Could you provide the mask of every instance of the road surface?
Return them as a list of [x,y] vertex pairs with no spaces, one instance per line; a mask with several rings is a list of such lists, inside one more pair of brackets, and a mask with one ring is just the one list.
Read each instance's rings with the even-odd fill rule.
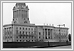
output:
[[48,48],[53,48],[56,49],[54,48],[58,49],[60,48],[61,49],[71,49],[71,45],[67,46],[63,46],[51,47]]

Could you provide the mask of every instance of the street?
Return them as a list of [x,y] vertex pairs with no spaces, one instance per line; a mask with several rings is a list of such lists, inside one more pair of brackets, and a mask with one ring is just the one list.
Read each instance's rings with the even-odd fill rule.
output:
[[56,49],[54,48],[58,49],[58,48],[62,49],[60,48],[65,49],[71,49],[71,45],[67,46],[63,46],[51,47],[48,48],[53,48]]

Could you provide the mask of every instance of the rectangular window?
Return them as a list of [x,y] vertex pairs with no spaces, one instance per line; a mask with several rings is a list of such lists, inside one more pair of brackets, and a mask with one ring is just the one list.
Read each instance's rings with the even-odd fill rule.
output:
[[15,28],[18,29],[18,27]]
[[23,29],[24,31],[24,28]]
[[29,33],[30,35],[30,32]]
[[40,39],[40,36],[39,37]]
[[24,35],[24,30],[23,33]]
[[27,28],[26,29],[27,31]]
[[39,32],[39,35],[41,35],[41,32]]
[[27,35],[27,32],[26,33]]
[[21,27],[20,28],[21,30]]
[[21,30],[20,33],[21,35]]
[[50,37],[49,38],[50,40]]
[[18,30],[16,30],[16,34],[18,34]]
[[33,32],[30,33],[33,34]]
[[30,31],[30,28],[29,29]]
[[30,29],[33,30],[33,28]]
[[23,37],[24,39],[24,36]]

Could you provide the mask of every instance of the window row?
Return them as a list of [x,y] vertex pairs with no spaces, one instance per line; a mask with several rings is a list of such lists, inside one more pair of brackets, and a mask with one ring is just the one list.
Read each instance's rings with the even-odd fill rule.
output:
[[11,27],[7,27],[9,28],[4,28],[4,30],[7,30],[13,28]]
[[31,39],[32,37],[32,39],[36,37],[31,36],[27,37],[28,36],[18,36],[15,38],[26,38],[24,39],[29,38]]
[[32,28],[26,28],[22,27],[24,28],[20,27],[18,28],[17,26],[16,29],[20,29],[21,31],[21,29],[25,30],[23,29],[28,30],[35,30]]
[[35,42],[35,40],[15,40],[18,42]]
[[67,30],[53,30],[56,31],[67,32]]
[[16,34],[34,34],[34,32],[31,32],[19,31],[17,29]]
[[6,37],[5,35],[4,39],[11,39],[13,37],[9,36],[11,37]]

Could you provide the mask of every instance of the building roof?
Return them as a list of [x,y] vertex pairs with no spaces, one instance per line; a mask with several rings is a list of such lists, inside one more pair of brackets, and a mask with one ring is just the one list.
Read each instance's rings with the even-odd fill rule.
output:
[[[59,27],[56,27],[47,25],[41,25],[29,24],[5,24],[7,25],[3,25],[3,27],[12,26],[24,26],[35,27],[47,27],[58,28],[59,30]],[[62,29],[68,29],[70,28],[64,27],[60,27]]]
[[21,5],[26,6],[26,4],[24,3],[16,3],[16,6],[23,6]]

